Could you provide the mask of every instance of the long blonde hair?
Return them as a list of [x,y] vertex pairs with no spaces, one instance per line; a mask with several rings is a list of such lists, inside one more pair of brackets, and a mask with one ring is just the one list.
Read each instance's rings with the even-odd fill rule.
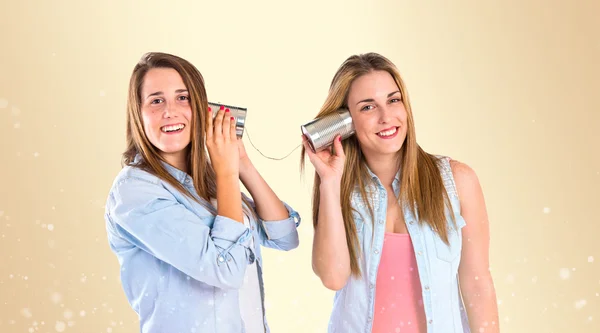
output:
[[[143,55],[134,68],[130,79],[127,106],[127,120],[126,137],[127,147],[122,157],[122,165],[135,166],[153,174],[165,181],[193,200],[205,206],[209,203],[211,198],[216,198],[216,191],[215,172],[209,160],[205,143],[205,135],[208,119],[208,101],[203,77],[196,67],[186,60],[171,54],[156,52],[150,52]],[[200,201],[169,173],[161,163],[166,161],[159,153],[158,149],[150,142],[144,130],[143,122],[141,114],[141,91],[146,73],[152,68],[170,68],[176,70],[181,77],[189,93],[190,105],[192,110],[190,143],[187,148],[186,161],[186,166],[190,173],[196,194],[207,202]],[[139,154],[142,158],[136,163],[135,158]],[[243,202],[250,208],[248,201],[242,197]],[[208,206],[209,210],[214,213],[213,206]]]
[[[402,101],[407,113],[407,134],[402,148],[398,151],[400,164],[398,167],[401,172],[401,184],[399,200],[400,207],[408,207],[414,215],[419,217],[419,221],[428,225],[448,244],[448,228],[445,213],[445,207],[450,208],[450,204],[435,156],[427,153],[417,144],[413,116],[406,87],[395,65],[386,58],[376,53],[354,55],[345,60],[336,73],[331,83],[328,95],[316,118],[328,115],[343,107],[347,108],[347,101],[351,84],[359,77],[374,71],[386,71],[391,75],[398,86],[402,96]],[[361,255],[357,232],[352,212],[351,197],[354,187],[358,188],[363,201],[367,203],[371,218],[373,218],[373,207],[367,197],[366,188],[372,181],[369,176],[367,164],[355,135],[341,142],[346,156],[341,185],[341,206],[350,258],[351,274],[357,277],[361,275],[358,259]],[[315,171],[313,188],[312,207],[313,226],[316,228],[318,221],[320,194],[319,190],[320,178]],[[303,146],[301,156],[301,170],[303,170],[305,161],[305,150]]]

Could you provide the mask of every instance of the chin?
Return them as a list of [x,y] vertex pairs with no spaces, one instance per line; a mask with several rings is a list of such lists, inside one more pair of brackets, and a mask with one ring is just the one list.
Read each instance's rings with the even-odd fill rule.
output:
[[160,149],[163,153],[170,154],[175,154],[180,152],[184,150],[186,146],[186,145],[181,144],[183,145],[171,145],[160,147]]
[[386,154],[396,153],[401,150],[403,146],[403,142],[399,142],[395,143],[391,143],[384,145],[379,146],[377,150],[377,151],[381,153]]
[[379,154],[384,155],[393,155],[397,154],[400,150],[401,149],[388,149],[386,150],[382,150],[378,152]]

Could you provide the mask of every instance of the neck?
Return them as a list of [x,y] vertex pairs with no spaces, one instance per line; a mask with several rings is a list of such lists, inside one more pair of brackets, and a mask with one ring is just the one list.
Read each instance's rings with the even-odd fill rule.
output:
[[394,179],[399,169],[401,154],[394,154],[393,155],[365,156],[366,162],[371,171],[375,174],[386,188],[391,188]]
[[184,151],[181,151],[176,153],[164,154],[162,155],[166,162],[176,168],[186,173],[188,173],[186,159],[186,155]]

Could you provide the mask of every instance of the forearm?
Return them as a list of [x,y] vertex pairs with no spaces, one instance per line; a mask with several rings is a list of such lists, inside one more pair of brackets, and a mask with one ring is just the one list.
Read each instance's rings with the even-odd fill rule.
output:
[[476,332],[495,333],[500,332],[499,325],[499,319],[496,294],[491,275],[480,277],[473,283],[465,283],[461,284],[462,293],[469,321],[469,325],[472,332]]
[[241,195],[240,187],[238,178],[234,176],[221,176],[217,175],[216,179],[217,193],[217,214],[223,216],[228,217],[238,222],[243,223],[243,219]]
[[288,211],[282,202],[253,165],[249,159],[240,163],[240,179],[252,197],[256,208],[256,212],[261,219],[266,222],[286,219],[288,216]]
[[340,186],[339,182],[327,183],[320,184],[320,196],[318,222],[315,229],[313,247],[313,253],[312,257],[313,269],[320,278],[325,286],[331,289],[337,290],[342,288],[345,284],[350,274],[350,262],[349,253],[340,202]]

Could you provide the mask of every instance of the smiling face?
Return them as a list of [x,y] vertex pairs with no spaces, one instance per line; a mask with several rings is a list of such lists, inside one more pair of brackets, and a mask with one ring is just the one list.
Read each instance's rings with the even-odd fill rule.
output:
[[361,149],[367,159],[379,159],[385,156],[395,157],[398,151],[402,148],[407,132],[407,112],[403,103],[400,89],[391,75],[386,71],[375,70],[361,76],[354,80],[350,87],[347,102]]
[[140,92],[141,106],[141,114],[145,133],[150,142],[160,151],[161,156],[171,164],[175,166],[181,165],[185,160],[186,149],[190,143],[192,109],[191,109],[189,93],[180,75],[174,68],[153,68],[148,71],[144,77]]

